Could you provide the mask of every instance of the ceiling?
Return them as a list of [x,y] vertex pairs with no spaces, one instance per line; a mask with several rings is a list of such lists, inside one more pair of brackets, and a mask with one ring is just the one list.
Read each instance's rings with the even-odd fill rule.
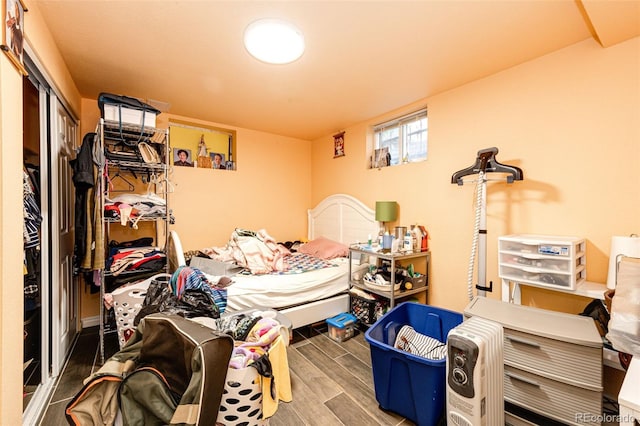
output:
[[[339,131],[357,123],[592,37],[604,47],[640,34],[640,0],[565,0],[545,1],[537,0],[309,1],[99,0],[30,0],[27,5],[35,5],[41,13],[82,97],[95,99],[102,91],[169,103],[168,113],[222,124],[311,140]],[[266,17],[288,19],[304,32],[307,49],[301,59],[288,65],[269,65],[253,59],[242,46],[244,28],[255,20]]]

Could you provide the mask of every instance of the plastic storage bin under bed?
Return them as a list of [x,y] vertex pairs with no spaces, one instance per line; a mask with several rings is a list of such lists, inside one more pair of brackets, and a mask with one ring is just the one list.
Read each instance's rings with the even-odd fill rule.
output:
[[376,399],[382,409],[392,411],[401,415],[419,425],[437,425],[444,412],[446,400],[446,359],[432,360],[414,355],[394,348],[394,344],[398,331],[405,325],[410,325],[417,332],[445,343],[450,330],[463,322],[463,317],[460,313],[412,302],[406,302],[397,306],[383,316],[365,332],[365,338],[370,345],[373,374]]

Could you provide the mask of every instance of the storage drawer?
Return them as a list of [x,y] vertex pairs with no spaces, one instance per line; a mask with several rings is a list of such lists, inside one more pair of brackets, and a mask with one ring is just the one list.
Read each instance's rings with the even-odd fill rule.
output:
[[583,245],[585,240],[574,237],[564,237],[535,235],[524,234],[520,235],[513,235],[500,237],[499,250],[504,251],[508,251],[520,254],[533,254],[564,257],[569,257],[574,255],[579,252],[584,250]]
[[551,339],[536,335],[505,328],[504,333],[504,360],[505,364],[555,380],[560,380],[567,383],[596,391],[602,391],[602,349],[597,347],[580,346],[564,341]]
[[[570,272],[572,263],[566,259],[551,259],[545,258],[539,255],[531,254],[523,254],[519,255],[507,253],[500,253],[500,263],[506,266],[523,267],[529,267],[543,269],[550,272]],[[576,268],[580,266],[578,259],[577,261]]]
[[513,367],[505,365],[504,388],[504,400],[545,416],[574,426],[599,425],[602,418],[602,396],[600,392],[587,390],[535,375]]
[[586,246],[584,238],[574,237],[548,236],[525,234],[517,234],[499,237],[499,276],[506,280],[544,287],[557,288],[563,290],[575,290],[579,284],[586,280]]
[[517,267],[500,264],[500,277],[518,282],[522,282],[545,287],[555,287],[563,289],[572,290],[576,288],[577,284],[583,281],[582,274],[582,269],[574,274],[567,273],[555,272],[550,272],[544,268],[540,268],[523,266]]
[[536,424],[520,417],[511,413],[505,411],[505,426],[537,426]]

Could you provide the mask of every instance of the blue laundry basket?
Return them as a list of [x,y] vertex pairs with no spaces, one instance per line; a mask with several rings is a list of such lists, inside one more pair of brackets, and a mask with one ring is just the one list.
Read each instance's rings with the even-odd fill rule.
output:
[[413,302],[406,302],[397,306],[383,316],[365,332],[365,338],[370,346],[375,392],[376,398],[381,408],[397,413],[419,425],[430,426],[437,425],[444,411],[446,400],[445,392],[446,368],[446,360],[431,360],[402,351],[393,347],[398,331],[405,325],[410,325],[417,332],[446,343],[448,332],[453,328],[462,323],[463,317],[461,313]]

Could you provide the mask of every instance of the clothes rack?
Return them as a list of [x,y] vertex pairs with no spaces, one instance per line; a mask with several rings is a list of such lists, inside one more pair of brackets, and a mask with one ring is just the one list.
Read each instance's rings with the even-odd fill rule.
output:
[[[99,211],[103,237],[103,263],[107,258],[112,224],[122,223],[121,218],[106,217],[104,208],[109,194],[115,192],[132,192],[136,187],[135,182],[147,184],[147,194],[155,194],[164,201],[165,208],[163,213],[142,216],[141,212],[131,224],[132,229],[138,230],[137,221],[154,221],[156,246],[166,251],[170,224],[173,220],[168,201],[168,192],[165,188],[170,188],[169,175],[169,130],[149,128],[109,121],[101,118],[96,129],[99,173],[102,178],[98,182],[98,201],[96,207]],[[113,324],[107,324],[107,317],[104,304],[104,296],[107,289],[107,278],[111,281],[116,281],[114,273],[103,268],[98,270],[95,278],[100,288],[100,358],[104,364],[104,335]],[[147,163],[138,155],[120,158],[109,154],[120,153],[119,148],[129,152],[138,150],[137,145],[141,141],[158,146],[159,153],[162,161],[158,163]],[[129,278],[129,282],[133,282],[158,271],[143,270],[137,271],[122,271],[117,278]],[[120,190],[112,188],[111,179],[122,179],[128,188]],[[131,182],[122,175],[126,171],[137,181]],[[168,273],[168,265],[164,265],[163,271]],[[109,178],[109,172],[115,172],[113,178]]]

